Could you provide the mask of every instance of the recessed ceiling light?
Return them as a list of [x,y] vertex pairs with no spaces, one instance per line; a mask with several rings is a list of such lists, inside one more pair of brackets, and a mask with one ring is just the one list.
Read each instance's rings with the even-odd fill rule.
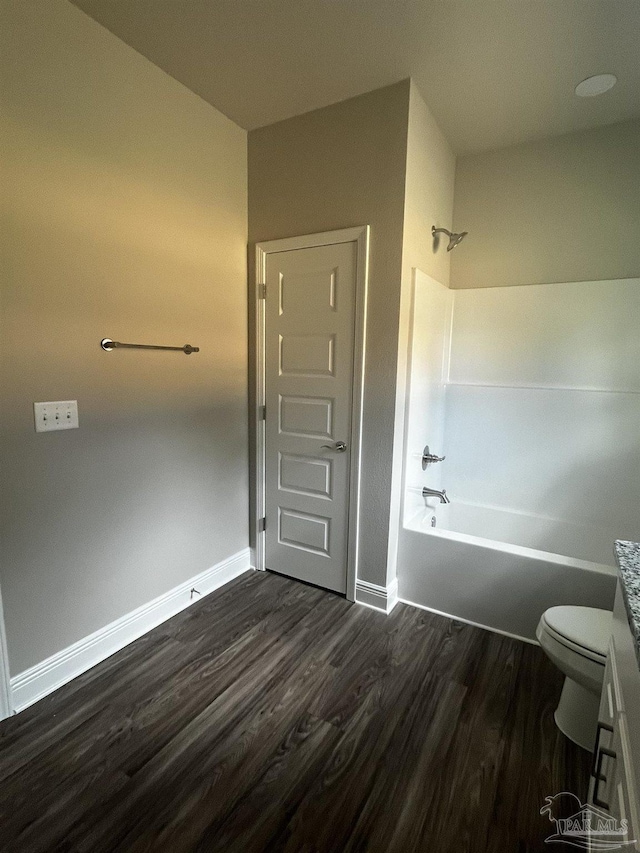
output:
[[580,97],[592,97],[600,95],[609,90],[617,83],[617,77],[612,74],[601,74],[589,77],[579,83],[575,89],[575,94]]

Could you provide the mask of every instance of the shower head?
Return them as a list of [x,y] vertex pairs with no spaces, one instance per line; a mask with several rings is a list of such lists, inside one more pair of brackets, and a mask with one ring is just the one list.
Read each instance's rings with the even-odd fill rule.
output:
[[466,231],[459,233],[453,233],[444,228],[437,228],[432,225],[432,234],[435,236],[440,233],[446,234],[449,238],[449,242],[447,247],[447,251],[450,251],[460,243],[468,233]]
[[451,234],[450,237],[449,243],[447,247],[447,251],[450,251],[458,245],[464,238],[468,232],[464,232]]

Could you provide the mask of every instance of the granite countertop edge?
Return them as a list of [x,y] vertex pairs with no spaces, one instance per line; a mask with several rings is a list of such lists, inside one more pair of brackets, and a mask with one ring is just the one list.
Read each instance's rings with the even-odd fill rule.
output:
[[622,591],[630,627],[633,636],[637,661],[640,667],[640,542],[617,540],[615,544],[615,552],[619,570]]

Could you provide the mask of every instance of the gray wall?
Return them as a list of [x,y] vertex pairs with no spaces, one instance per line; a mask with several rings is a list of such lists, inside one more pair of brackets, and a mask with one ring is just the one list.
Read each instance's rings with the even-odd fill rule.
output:
[[489,152],[458,157],[456,173],[454,216],[454,230],[468,230],[469,236],[451,255],[451,288],[463,288],[631,278],[640,276],[640,120],[636,120]]
[[385,585],[388,544],[394,416],[401,281],[404,195],[410,85],[409,80],[249,133],[249,241],[255,242],[367,224],[371,225],[371,240],[364,411],[361,523],[361,579]]
[[[1,575],[11,671],[14,675],[247,546],[246,367],[246,133],[71,5],[61,0],[3,2],[1,60],[5,162],[8,174],[2,189],[3,383],[2,492],[5,503]],[[35,435],[32,402],[78,399],[80,430]],[[103,353],[97,345],[103,336],[134,342],[200,345],[200,354],[124,352]]]

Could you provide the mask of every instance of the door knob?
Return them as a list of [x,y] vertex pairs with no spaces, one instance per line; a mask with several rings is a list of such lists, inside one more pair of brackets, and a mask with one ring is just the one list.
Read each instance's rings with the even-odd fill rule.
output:
[[347,448],[346,442],[342,441],[336,441],[334,445],[322,445],[322,448],[330,449],[339,452],[345,452]]

